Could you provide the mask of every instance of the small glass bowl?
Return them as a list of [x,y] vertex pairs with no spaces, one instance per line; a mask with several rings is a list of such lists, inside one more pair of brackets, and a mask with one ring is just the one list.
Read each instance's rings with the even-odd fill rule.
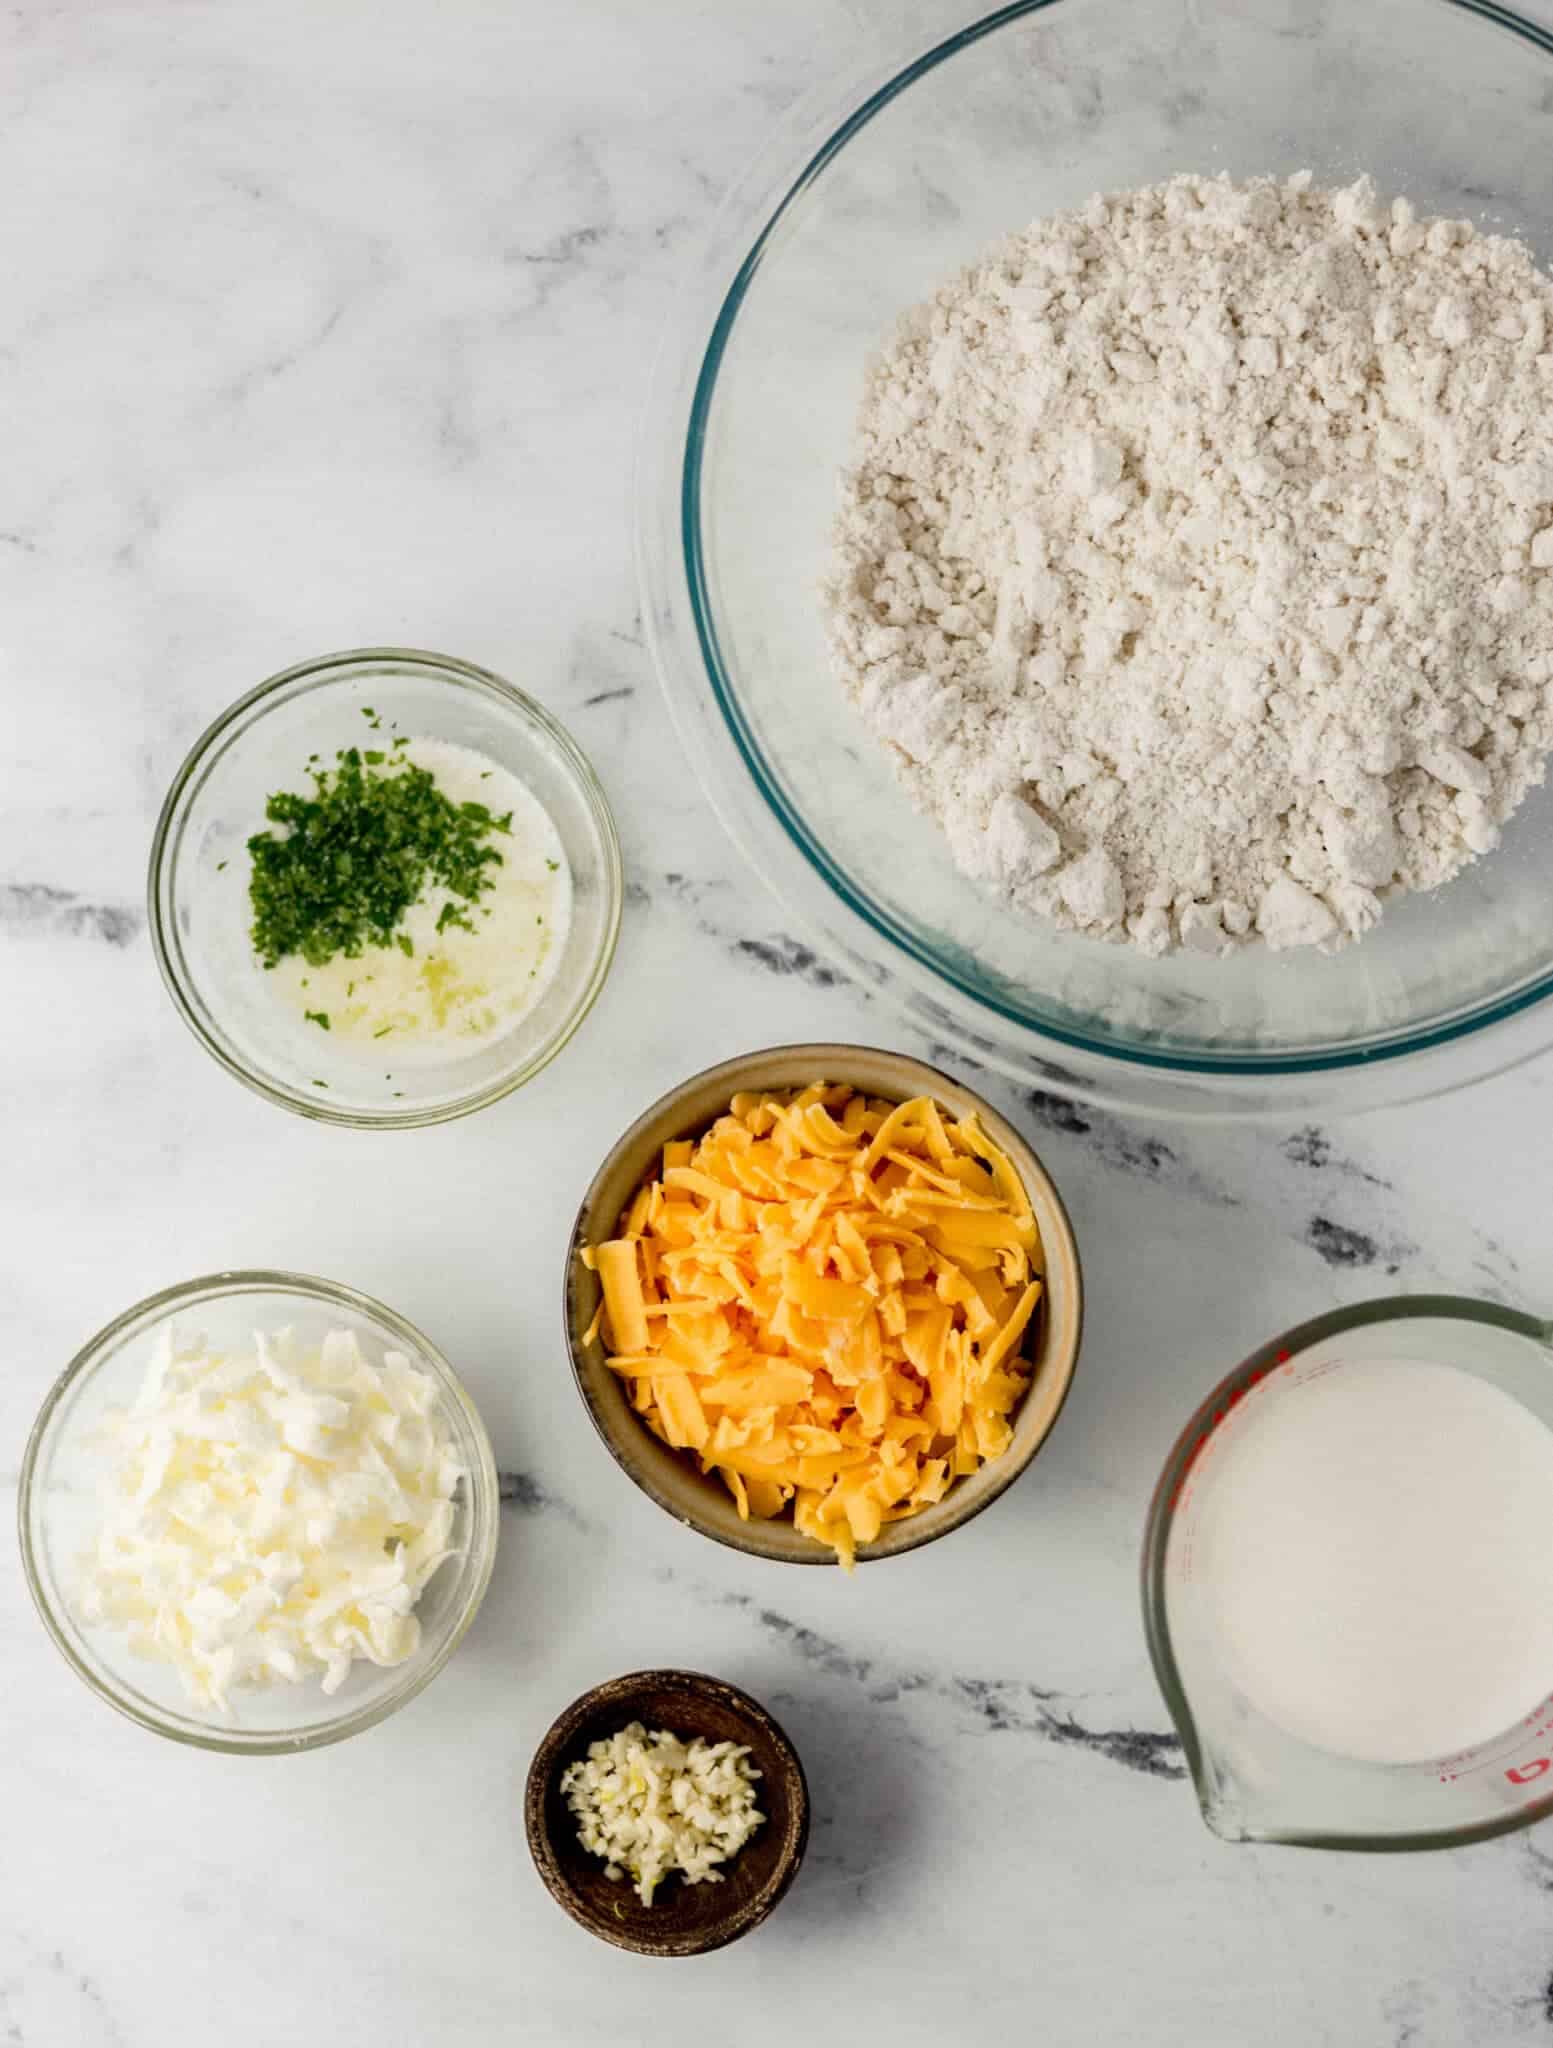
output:
[[[125,1311],[79,1351],[44,1401],[24,1454],[18,1493],[19,1540],[26,1578],[39,1615],[65,1659],[98,1696],[146,1729],[193,1746],[236,1754],[285,1754],[325,1746],[374,1726],[418,1694],[439,1673],[475,1616],[490,1580],[498,1541],[499,1481],[484,1424],[448,1363],[420,1332],[389,1309],[352,1289],[317,1278],[254,1270],[204,1277],[168,1289]],[[466,1474],[455,1498],[454,1551],[429,1581],[416,1607],[422,1637],[413,1657],[387,1670],[358,1658],[338,1693],[325,1696],[318,1679],[234,1693],[231,1717],[191,1704],[171,1666],[134,1657],[123,1632],[81,1622],[71,1596],[71,1577],[97,1526],[102,1453],[95,1440],[106,1412],[134,1398],[155,1333],[174,1320],[201,1330],[215,1343],[247,1339],[255,1328],[292,1327],[302,1342],[319,1342],[331,1329],[350,1328],[375,1360],[388,1348],[404,1351],[438,1383],[441,1414]]]
[[[364,1128],[406,1128],[444,1121],[486,1106],[537,1074],[573,1036],[604,984],[618,937],[623,890],[620,848],[607,800],[589,765],[567,732],[533,699],[495,675],[462,661],[417,651],[370,649],[322,657],[272,676],[234,704],[199,739],[173,781],[154,834],[148,882],[149,923],[158,964],[174,1003],[199,1040],[229,1072],[268,1099],[309,1118]],[[534,1010],[483,1048],[455,1059],[386,1058],[378,1065],[290,1015],[268,989],[250,943],[247,838],[264,827],[265,800],[276,790],[304,788],[309,755],[331,761],[338,749],[392,733],[451,741],[485,754],[527,786],[553,819],[572,875],[572,920],[555,974]]]

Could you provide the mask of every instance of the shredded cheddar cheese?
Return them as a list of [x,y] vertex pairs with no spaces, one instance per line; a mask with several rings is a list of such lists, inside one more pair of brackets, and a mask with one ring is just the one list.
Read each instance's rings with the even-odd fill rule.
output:
[[942,1499],[954,1481],[1005,1451],[1031,1369],[1021,1350],[1042,1293],[1042,1247],[1021,1178],[972,1117],[952,1122],[928,1096],[897,1105],[819,1083],[796,1093],[741,1095],[699,1140],[666,1144],[659,1176],[637,1192],[614,1237],[582,1254],[600,1278],[608,1365],[629,1383],[632,1406],[663,1441],[721,1476],[744,1519],[791,1513],[798,1530],[833,1548],[844,1566],[889,1523]]

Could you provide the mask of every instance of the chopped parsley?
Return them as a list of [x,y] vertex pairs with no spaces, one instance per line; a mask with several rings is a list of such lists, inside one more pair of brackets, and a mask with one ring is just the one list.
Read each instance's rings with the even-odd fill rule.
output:
[[428,772],[400,754],[374,757],[353,747],[338,751],[335,767],[310,768],[314,793],[276,792],[266,801],[265,819],[285,830],[260,832],[249,838],[253,946],[266,968],[295,953],[316,968],[338,955],[356,958],[366,945],[397,944],[408,957],[414,954],[413,941],[397,928],[408,909],[434,884],[470,906],[494,883],[490,870],[504,858],[489,839],[510,832],[512,813],[497,818],[483,803],[450,801]]
[[331,1028],[329,1013],[304,1010],[304,1019],[314,1023],[327,1031]]
[[224,871],[228,864],[227,860],[222,860],[216,864],[216,872],[220,872]]
[[386,1025],[373,1033],[374,1039],[379,1039],[389,1034],[393,1030],[393,1025]]
[[546,858],[546,867],[551,872],[558,872],[560,864],[557,860]]

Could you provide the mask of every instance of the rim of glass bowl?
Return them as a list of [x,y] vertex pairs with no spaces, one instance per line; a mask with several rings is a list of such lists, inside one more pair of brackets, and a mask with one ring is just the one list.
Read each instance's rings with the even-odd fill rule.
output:
[[[473,1401],[444,1355],[412,1324],[377,1300],[341,1283],[291,1272],[256,1269],[209,1274],[165,1289],[131,1306],[96,1333],[74,1356],[47,1393],[28,1438],[18,1481],[18,1539],[28,1591],[51,1640],[80,1679],[101,1699],[138,1725],[171,1740],[202,1749],[241,1755],[293,1754],[327,1746],[373,1727],[423,1691],[449,1659],[479,1610],[492,1577],[499,1536],[499,1482],[488,1433]],[[404,1683],[373,1702],[302,1733],[263,1731],[225,1733],[159,1712],[128,1693],[114,1677],[81,1657],[68,1635],[38,1567],[31,1530],[31,1505],[38,1465],[54,1415],[67,1394],[92,1376],[118,1341],[130,1333],[143,1334],[180,1309],[251,1291],[289,1294],[344,1309],[387,1330],[429,1371],[461,1414],[478,1449],[478,1469],[469,1473],[469,1547],[476,1564],[460,1613],[441,1644],[425,1659],[408,1659]]]
[[[148,923],[159,971],[178,1012],[200,1043],[236,1079],[271,1102],[312,1120],[361,1129],[422,1128],[473,1113],[511,1093],[548,1065],[575,1035],[603,989],[615,954],[622,916],[624,881],[620,844],[610,805],[597,775],[570,733],[543,705],[506,679],[473,663],[419,649],[368,647],[314,657],[270,676],[237,699],[202,732],[179,767],[163,804],[152,839],[147,882]],[[352,671],[385,663],[485,693],[541,728],[554,744],[572,774],[597,829],[603,853],[604,930],[583,989],[554,1032],[526,1060],[483,1087],[439,1105],[372,1110],[346,1109],[290,1090],[249,1066],[206,1024],[193,976],[187,970],[174,912],[174,882],[184,826],[195,795],[218,757],[257,721],[251,715],[284,692],[296,695],[330,684]]]
[[[671,714],[724,828],[777,897],[868,984],[887,988],[894,972],[922,1026],[960,1051],[1027,1082],[1035,1070],[1069,1094],[1119,1109],[1187,1117],[1282,1116],[1315,1107],[1357,1110],[1447,1093],[1535,1058],[1553,1042],[1553,1015],[1536,1009],[1553,990],[1553,967],[1500,994],[1417,1029],[1401,1029],[1352,1048],[1317,1047],[1300,1054],[1235,1051],[1179,1055],[1092,1037],[1054,1022],[1037,1023],[949,966],[836,865],[789,804],[744,717],[724,663],[706,575],[700,496],[709,418],[726,349],[748,290],[789,210],[853,137],[906,89],[942,63],[996,31],[1060,4],[1060,0],[1012,0],[883,73],[877,62],[808,98],[778,127],[724,201],[687,275],[659,352],[643,431],[636,548],[649,642]],[[1509,31],[1553,57],[1553,33],[1492,0],[1435,0],[1439,4]],[[867,944],[882,939],[893,957],[887,966]],[[1009,1025],[1026,1041],[1014,1046],[998,1036]]]

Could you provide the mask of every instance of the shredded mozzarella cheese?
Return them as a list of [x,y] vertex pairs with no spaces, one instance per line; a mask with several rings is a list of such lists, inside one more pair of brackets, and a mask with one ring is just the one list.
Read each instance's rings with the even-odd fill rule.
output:
[[331,1332],[316,1351],[300,1352],[289,1330],[255,1335],[252,1349],[223,1352],[164,1326],[133,1406],[109,1416],[105,1434],[114,1459],[103,1480],[102,1519],[95,1547],[81,1562],[80,1610],[83,1621],[127,1630],[134,1653],[172,1665],[193,1702],[229,1713],[231,1690],[321,1675],[325,1693],[337,1692],[357,1656],[390,1667],[413,1656],[421,1635],[413,1610],[428,1581],[452,1551],[455,1491],[462,1474],[431,1376],[393,1349],[373,1365],[349,1330]]

